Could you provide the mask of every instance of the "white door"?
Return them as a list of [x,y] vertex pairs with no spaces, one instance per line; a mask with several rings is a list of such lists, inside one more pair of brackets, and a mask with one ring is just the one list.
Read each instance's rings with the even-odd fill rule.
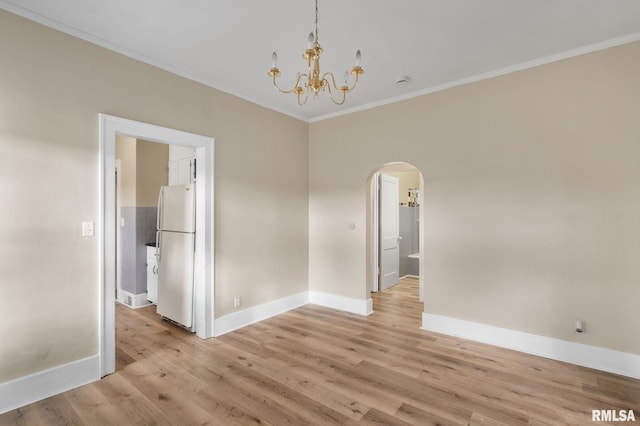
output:
[[397,178],[380,173],[379,224],[380,230],[379,235],[380,291],[393,286],[399,282],[399,180]]

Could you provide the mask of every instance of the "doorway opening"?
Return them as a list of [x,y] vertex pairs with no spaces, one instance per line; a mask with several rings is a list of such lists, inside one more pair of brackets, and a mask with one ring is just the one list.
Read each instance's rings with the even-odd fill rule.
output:
[[[116,144],[116,300],[127,307],[135,309],[157,304],[159,271],[158,259],[159,251],[159,195],[163,187],[179,185],[195,185],[199,174],[197,165],[195,148],[148,141],[124,135],[116,135]],[[187,254],[184,264],[185,273],[192,269],[193,262]],[[193,220],[197,222],[204,219],[196,216]],[[184,303],[186,307],[192,303]],[[184,281],[190,281],[186,276]]]
[[423,302],[424,277],[423,270],[423,238],[422,225],[423,221],[422,190],[424,183],[422,173],[412,164],[401,162],[395,162],[386,164],[374,170],[368,178],[367,227],[368,246],[367,261],[368,266],[367,277],[367,291],[374,293],[392,288],[400,283],[403,290],[412,292],[419,301]]
[[115,330],[115,306],[117,263],[116,252],[116,235],[119,220],[116,211],[116,137],[122,135],[151,142],[191,148],[195,150],[195,158],[201,169],[195,183],[195,201],[196,217],[203,219],[197,221],[195,231],[194,283],[194,327],[197,337],[208,338],[213,336],[214,324],[213,316],[214,299],[214,224],[213,207],[214,199],[213,188],[214,142],[213,138],[111,116],[106,114],[100,114],[100,214],[99,221],[100,277],[101,288],[100,295],[100,361],[101,377],[114,372],[116,359]]

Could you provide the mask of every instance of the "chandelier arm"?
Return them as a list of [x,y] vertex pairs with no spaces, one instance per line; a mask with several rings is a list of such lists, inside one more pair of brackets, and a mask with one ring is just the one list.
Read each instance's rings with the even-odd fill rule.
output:
[[348,89],[348,92],[352,91],[353,90],[354,90],[357,85],[358,81],[358,73],[357,75],[356,73],[355,78],[353,85]]
[[[334,75],[332,72],[325,72],[322,76],[322,80],[328,81],[326,82],[329,83],[329,82],[326,77],[329,76],[330,76],[331,80],[331,82],[336,90],[340,90],[340,88],[341,87],[337,86]],[[331,85],[327,84],[328,87]]]
[[341,90],[343,95],[342,99],[341,101],[337,101],[334,97],[331,85],[325,77],[327,74],[331,76],[333,80],[333,84],[336,89],[336,90],[340,90],[335,85],[335,79],[333,78],[333,74],[329,72],[328,72],[323,75],[323,81],[327,82],[326,86],[328,90],[329,94],[329,96],[332,102],[337,105],[343,105],[346,100],[346,92]]
[[276,81],[277,76],[273,75],[273,84],[274,86],[279,92],[287,94],[290,93],[295,93],[300,81],[302,77],[308,77],[308,74],[299,74],[296,80],[295,84],[293,88],[289,90],[284,90],[279,87]]
[[297,95],[297,101],[299,106],[303,106],[307,102],[309,95],[309,89],[307,86],[307,90],[304,91],[305,96],[303,101],[301,103],[301,92],[298,92]]
[[356,73],[354,82],[352,86],[346,90],[341,89],[346,86],[341,86],[339,87],[336,83],[335,78],[332,72],[327,72],[323,74],[322,78],[325,79],[327,75],[331,76],[331,79],[333,83],[335,89],[338,90],[342,91],[344,93],[348,93],[355,89],[355,86],[356,88],[358,82],[359,74]]

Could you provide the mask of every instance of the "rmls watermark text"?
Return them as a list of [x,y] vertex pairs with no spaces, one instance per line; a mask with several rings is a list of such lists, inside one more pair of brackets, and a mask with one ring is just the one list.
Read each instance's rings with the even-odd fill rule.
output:
[[631,421],[635,422],[636,418],[633,410],[601,410],[594,409],[592,412],[592,422],[601,422],[624,421]]

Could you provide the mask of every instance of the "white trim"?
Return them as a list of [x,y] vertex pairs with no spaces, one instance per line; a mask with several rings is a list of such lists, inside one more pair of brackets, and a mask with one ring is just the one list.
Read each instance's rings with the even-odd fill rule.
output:
[[640,378],[640,355],[633,354],[532,334],[433,314],[422,313],[422,329],[515,350],[526,353],[604,371],[635,378]]
[[216,319],[215,324],[215,335],[216,337],[266,319],[307,304],[309,299],[308,292],[302,292],[256,306],[241,310]]
[[197,217],[204,217],[196,231],[196,265],[194,278],[195,294],[195,327],[196,335],[201,338],[213,337],[214,323],[214,188],[214,139],[212,138],[117,117],[100,113],[99,118],[99,141],[100,145],[99,172],[99,280],[100,284],[99,299],[99,320],[100,366],[101,376],[113,373],[115,369],[115,313],[114,298],[116,281],[115,252],[115,239],[109,236],[115,236],[115,182],[111,177],[115,172],[115,143],[116,135],[125,135],[154,142],[194,147],[200,160],[200,168],[203,172],[196,180],[196,194],[205,194],[196,200]]
[[[201,217],[206,219],[196,222],[195,254],[194,263],[194,290],[194,310],[195,332],[198,337],[206,339],[214,336],[213,318],[214,306],[214,207],[215,200],[214,195],[214,140],[211,138],[211,148],[204,146],[196,147],[196,180],[195,184],[196,196],[196,218]],[[209,196],[209,202],[205,202]]]
[[272,110],[308,123],[308,118],[296,112],[286,111],[245,96],[241,96],[227,88],[218,82],[210,79],[197,76],[190,71],[177,68],[128,49],[59,22],[12,3],[2,0],[0,0],[0,8],[22,17],[67,34],[77,38],[118,53],[133,59],[153,66],[189,80],[203,84],[207,86],[262,107]]
[[100,356],[96,355],[56,367],[0,384],[0,414],[7,412],[69,390],[95,381],[100,380]]
[[309,291],[309,303],[349,312],[366,316],[373,314],[373,303],[371,298],[365,299],[359,299],[342,296],[326,293],[314,291]]
[[[134,294],[125,290],[119,289],[117,301],[120,303],[128,307],[135,309],[151,305],[152,303],[148,301],[147,296],[148,296],[147,292],[139,294]],[[131,304],[127,303],[127,298],[131,298]]]
[[122,253],[121,246],[122,228],[121,223],[122,213],[121,198],[122,178],[121,174],[122,168],[120,159],[115,159],[116,183],[115,189],[116,205],[116,219],[117,223],[116,228],[116,277],[115,275],[116,283],[116,300],[118,300],[120,296],[122,279],[121,267],[122,263]]
[[608,40],[580,47],[556,54],[528,61],[518,64],[467,77],[435,86],[398,96],[350,108],[344,109],[331,113],[311,118],[307,122],[313,123],[353,113],[378,107],[445,90],[450,88],[493,78],[515,72],[520,71],[590,53],[625,44],[634,42],[640,40],[640,33],[629,34],[629,35]]
[[186,70],[179,69],[117,45],[41,15],[17,5],[4,0],[0,0],[0,8],[30,20],[118,53],[138,61],[145,63],[187,79],[200,83],[254,104],[283,114],[307,123],[312,123],[409,99],[461,85],[479,81],[546,64],[640,40],[640,32],[588,45],[507,67],[468,77],[399,96],[346,109],[314,117],[307,117],[294,111],[281,109],[246,96],[241,96],[219,83],[208,78],[199,77]]
[[419,275],[405,274],[407,275],[405,275],[401,277],[400,278],[400,279],[407,278],[419,279],[420,278]]
[[371,274],[371,291],[376,292],[380,291],[380,283],[379,250],[379,181],[381,173],[379,172],[375,172],[371,180],[371,185],[370,189],[371,193],[371,228],[372,232],[370,232],[371,244],[371,255],[372,259],[371,266],[372,267]]
[[373,312],[373,302],[371,298],[364,300],[357,299],[317,292],[302,292],[263,304],[245,309],[215,319],[215,335],[216,337],[241,328],[305,305],[310,303],[354,313],[361,315],[371,315]]
[[366,301],[366,312],[364,315],[368,316],[374,313],[373,306],[373,300],[372,298],[368,298]]

